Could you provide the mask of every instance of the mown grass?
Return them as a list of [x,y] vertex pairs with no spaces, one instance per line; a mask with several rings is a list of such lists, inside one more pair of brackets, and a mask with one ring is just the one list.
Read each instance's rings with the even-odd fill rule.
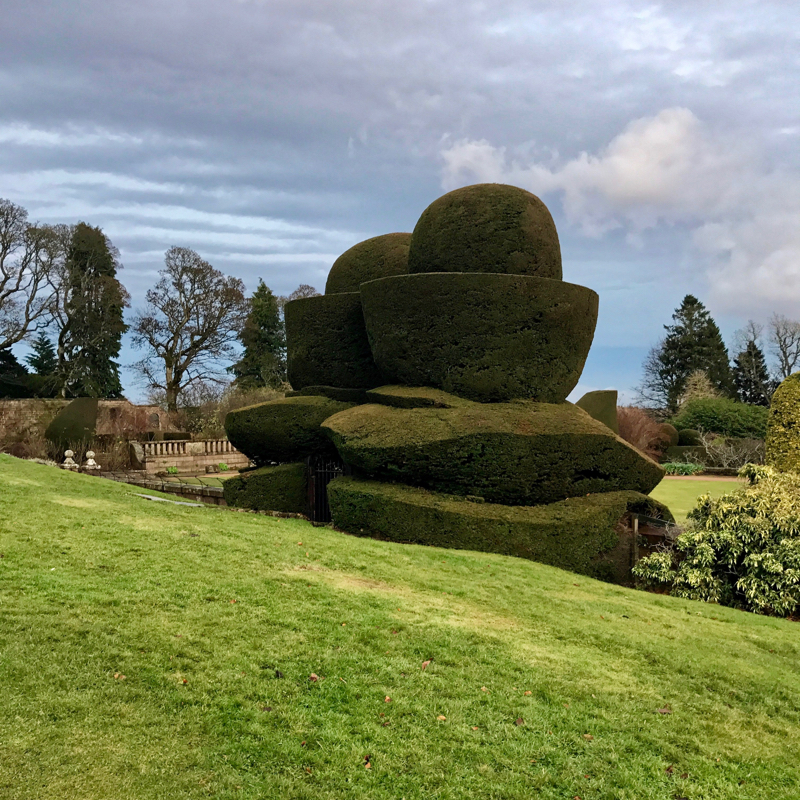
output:
[[745,484],[737,479],[725,480],[707,480],[690,478],[666,477],[661,482],[651,493],[652,497],[668,506],[679,524],[685,523],[690,510],[695,507],[697,498],[704,494],[709,494],[713,499],[742,487]]
[[134,495],[141,489],[0,456],[0,796],[4,798],[248,798],[581,798],[585,800],[672,800],[676,798],[797,798],[800,794],[800,692],[798,627],[790,622],[615,587],[514,558],[367,541],[303,522],[147,501]]

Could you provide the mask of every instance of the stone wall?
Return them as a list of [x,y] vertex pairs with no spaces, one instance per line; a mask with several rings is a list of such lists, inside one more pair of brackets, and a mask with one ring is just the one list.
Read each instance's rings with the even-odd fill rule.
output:
[[131,461],[134,469],[142,469],[149,473],[165,472],[168,467],[177,467],[179,473],[188,474],[203,472],[207,466],[217,466],[222,463],[226,464],[231,471],[248,467],[250,462],[246,456],[234,448],[227,439],[208,439],[204,440],[180,440],[153,442],[131,442]]

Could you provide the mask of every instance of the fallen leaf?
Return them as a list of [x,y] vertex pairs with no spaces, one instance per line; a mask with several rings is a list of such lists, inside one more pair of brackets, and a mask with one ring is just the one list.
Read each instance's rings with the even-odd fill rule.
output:
[[[688,773],[684,773],[679,777],[683,780],[689,779],[687,778],[689,777]],[[740,784],[741,785],[744,781],[741,781]]]
[[371,764],[372,763],[368,762],[364,765],[366,769],[371,769]]
[[667,715],[672,714],[672,712],[670,708],[664,707],[665,708],[660,708],[655,712],[663,715]]
[[306,741],[305,740],[301,742],[301,746],[305,746],[306,745]]
[[385,696],[385,700],[384,701],[385,703],[389,703],[391,702],[391,698],[389,696]]
[[272,707],[266,706],[265,706],[260,709],[264,712],[270,712],[272,711]]
[[232,599],[228,602],[230,602],[230,604],[234,604],[238,601],[236,599]]
[[302,546],[303,543],[302,542],[298,542],[297,544],[298,546]]
[[316,682],[319,680],[319,676],[314,673],[310,673],[312,674],[308,677],[311,682]]
[[275,673],[275,677],[278,679],[282,679],[284,676],[284,675],[281,671],[276,669]]
[[182,682],[184,685],[188,684],[188,680],[184,678],[182,681]]
[[390,725],[390,721],[386,721],[382,723],[383,728],[384,727],[389,727]]
[[440,715],[436,717],[438,721],[446,721],[446,717],[444,715]]
[[346,622],[342,622],[341,624],[342,626],[346,626]]
[[481,691],[486,692],[488,691],[487,687],[483,686],[481,687]]
[[524,696],[530,696],[532,695],[532,691],[525,691],[524,694]]
[[431,661],[432,660],[427,660],[422,663],[422,667],[421,668],[423,671],[430,665]]
[[513,723],[517,726],[521,726],[524,725],[524,721],[522,717],[518,717],[515,721],[515,723]]
[[127,677],[123,674],[118,672],[114,674],[114,678],[120,680],[125,680],[126,678]]
[[593,735],[589,734],[583,734],[583,738],[588,741],[590,741],[594,739]]
[[665,770],[666,773],[669,774],[673,774],[674,770],[674,769],[673,765],[669,765]]
[[568,709],[570,708],[570,704],[566,703],[564,703],[563,706]]
[[472,726],[472,729],[473,731],[477,731],[479,729],[478,726]]
[[[311,770],[312,771],[310,767],[306,767],[305,770],[308,774],[311,774]],[[238,787],[236,788],[240,788],[242,787]]]

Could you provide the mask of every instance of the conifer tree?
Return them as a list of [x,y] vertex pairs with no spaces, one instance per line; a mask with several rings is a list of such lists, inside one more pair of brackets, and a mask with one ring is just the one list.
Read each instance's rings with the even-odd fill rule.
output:
[[774,387],[768,371],[764,354],[756,342],[751,340],[747,344],[745,348],[738,353],[734,360],[733,375],[738,397],[741,402],[754,405],[769,406]]
[[239,337],[244,348],[243,357],[229,369],[235,376],[235,385],[243,391],[263,387],[279,388],[286,380],[286,347],[284,326],[280,315],[279,301],[261,279],[257,288],[249,302],[249,312]]
[[52,376],[56,373],[58,365],[58,360],[55,348],[49,337],[41,330],[31,345],[33,353],[26,357],[25,361],[34,371],[38,375],[44,377]]

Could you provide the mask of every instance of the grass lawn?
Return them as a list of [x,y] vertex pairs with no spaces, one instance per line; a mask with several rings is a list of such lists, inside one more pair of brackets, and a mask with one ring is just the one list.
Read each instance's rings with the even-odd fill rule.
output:
[[148,501],[135,496],[139,488],[0,456],[0,797],[116,800],[196,798],[356,798],[546,798],[555,800],[796,799],[800,794],[800,629],[793,623],[616,587],[515,558],[363,540],[298,521]]
[[701,495],[708,494],[715,498],[742,487],[745,483],[735,478],[727,480],[708,480],[689,478],[672,477],[667,476],[650,494],[653,498],[667,505],[672,512],[678,524],[685,523],[688,512],[696,505],[697,498]]

